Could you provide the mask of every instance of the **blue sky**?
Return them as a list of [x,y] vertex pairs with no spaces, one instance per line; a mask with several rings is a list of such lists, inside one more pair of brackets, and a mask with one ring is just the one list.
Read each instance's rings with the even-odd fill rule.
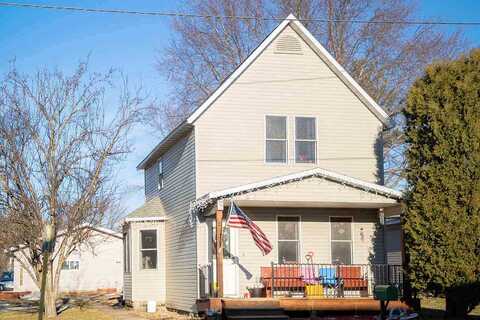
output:
[[[84,13],[46,10],[0,7],[0,75],[8,69],[8,61],[15,58],[17,67],[23,72],[31,72],[42,67],[70,70],[80,61],[89,55],[90,71],[104,71],[111,67],[119,68],[128,75],[131,82],[140,83],[154,96],[161,97],[168,93],[168,85],[165,79],[161,77],[155,69],[155,57],[168,41],[171,35],[169,23],[171,18],[163,17]],[[132,189],[124,198],[124,204],[129,210],[137,207],[143,203],[143,191],[139,187],[143,187],[143,176],[141,172],[136,171],[135,167],[159,140],[155,136],[143,128],[137,128],[132,135],[134,150],[118,168],[119,182]],[[480,1],[472,0],[430,0],[419,2],[418,17],[422,19],[437,18],[443,20],[480,21]],[[51,4],[104,8],[119,8],[135,10],[168,11],[181,11],[173,1],[131,0],[116,1],[112,0],[94,1],[90,0],[74,1],[19,1],[17,2]],[[472,46],[480,46],[480,27],[465,27],[464,31]],[[452,27],[443,27],[446,32],[452,31]]]

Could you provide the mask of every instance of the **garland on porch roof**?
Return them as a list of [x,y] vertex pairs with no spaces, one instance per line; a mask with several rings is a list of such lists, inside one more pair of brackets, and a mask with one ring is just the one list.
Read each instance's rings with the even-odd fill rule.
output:
[[316,172],[307,175],[303,175],[280,181],[273,179],[271,183],[265,184],[261,182],[254,184],[247,188],[238,190],[234,190],[237,188],[231,188],[232,192],[224,191],[226,192],[210,193],[195,201],[190,204],[190,211],[193,216],[213,205],[217,200],[231,198],[250,193],[278,186],[299,182],[313,177],[317,177],[326,180],[338,183],[344,187],[353,187],[377,195],[386,196],[395,199],[400,200],[402,196],[400,192],[381,186],[372,186],[373,184],[360,181],[360,180],[328,172],[329,171],[321,170],[320,172]]

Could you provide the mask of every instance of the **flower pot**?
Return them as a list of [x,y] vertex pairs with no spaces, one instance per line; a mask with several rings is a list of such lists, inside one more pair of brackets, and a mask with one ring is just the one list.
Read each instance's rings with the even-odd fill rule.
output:
[[249,288],[248,290],[250,294],[250,297],[263,297],[263,288]]

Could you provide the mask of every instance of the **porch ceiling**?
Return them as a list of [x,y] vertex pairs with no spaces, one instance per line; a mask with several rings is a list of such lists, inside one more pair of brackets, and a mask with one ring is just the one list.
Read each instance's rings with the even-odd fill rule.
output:
[[207,194],[197,200],[194,204],[194,209],[205,209],[218,200],[233,198],[240,204],[244,206],[275,207],[323,207],[364,208],[380,208],[398,206],[402,196],[400,192],[382,186],[317,168],[315,169],[246,185]]

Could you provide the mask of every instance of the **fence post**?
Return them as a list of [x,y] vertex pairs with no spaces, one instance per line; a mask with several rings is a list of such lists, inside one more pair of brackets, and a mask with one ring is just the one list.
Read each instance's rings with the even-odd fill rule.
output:
[[272,260],[271,265],[271,277],[272,283],[271,288],[272,292],[271,294],[273,299],[275,296],[275,282],[274,267],[274,263]]

